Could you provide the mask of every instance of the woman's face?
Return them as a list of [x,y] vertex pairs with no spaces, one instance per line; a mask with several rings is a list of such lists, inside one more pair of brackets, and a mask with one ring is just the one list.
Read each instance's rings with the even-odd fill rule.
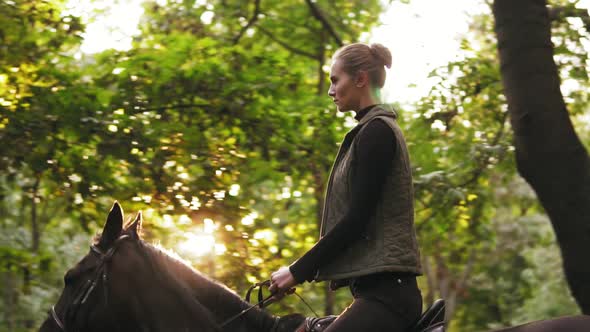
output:
[[341,60],[336,60],[331,67],[330,76],[331,84],[328,93],[336,105],[339,111],[344,112],[353,110],[355,111],[359,109],[361,89],[357,88],[353,78],[343,70]]

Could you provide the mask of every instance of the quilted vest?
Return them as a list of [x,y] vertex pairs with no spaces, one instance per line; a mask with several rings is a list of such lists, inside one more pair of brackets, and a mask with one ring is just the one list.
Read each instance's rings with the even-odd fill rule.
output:
[[351,203],[350,185],[356,162],[356,137],[370,121],[384,121],[391,129],[395,136],[396,151],[392,165],[387,176],[374,211],[366,222],[365,230],[361,236],[331,262],[318,270],[314,280],[343,280],[380,272],[405,272],[421,275],[420,256],[414,226],[414,208],[413,203],[414,195],[409,157],[405,140],[396,121],[396,114],[389,105],[375,105],[344,138],[330,173],[322,216],[320,237],[332,229],[343,217]]

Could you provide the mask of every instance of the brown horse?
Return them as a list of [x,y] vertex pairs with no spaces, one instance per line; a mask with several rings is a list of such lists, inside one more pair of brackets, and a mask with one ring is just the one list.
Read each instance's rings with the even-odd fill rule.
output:
[[298,314],[276,317],[256,307],[221,328],[224,322],[250,306],[231,290],[201,274],[189,266],[153,246],[142,241],[139,234],[142,221],[140,212],[133,222],[123,228],[123,211],[116,201],[109,214],[101,236],[97,238],[88,254],[74,267],[67,272],[64,278],[65,287],[58,301],[50,311],[49,316],[40,328],[40,332],[61,331],[67,332],[80,331],[92,332],[97,331],[168,331],[172,332],[199,331],[237,331],[242,332],[257,331],[293,331],[302,324],[305,318]]
[[570,316],[532,322],[525,324],[500,330],[494,332],[586,332],[590,331],[590,316],[586,315],[578,315],[576,316]]
[[[64,278],[65,287],[57,303],[51,308],[49,316],[41,326],[40,332],[52,332],[56,331],[71,332],[77,331],[94,332],[142,331],[191,332],[197,331],[276,332],[304,331],[306,325],[317,320],[305,320],[304,316],[297,314],[280,317],[274,316],[256,307],[235,319],[236,315],[250,308],[250,304],[244,301],[230,289],[208,278],[184,263],[153,246],[142,241],[140,237],[142,218],[140,212],[134,221],[123,227],[123,211],[116,201],[109,214],[101,236],[96,239],[89,252],[79,263],[67,272]],[[551,331],[590,332],[590,316],[581,315],[529,323],[496,332],[547,332]],[[444,331],[444,325],[436,323],[444,311],[444,301],[440,302],[428,310],[412,329],[413,331],[434,332]],[[328,319],[318,330],[325,328],[332,320]]]

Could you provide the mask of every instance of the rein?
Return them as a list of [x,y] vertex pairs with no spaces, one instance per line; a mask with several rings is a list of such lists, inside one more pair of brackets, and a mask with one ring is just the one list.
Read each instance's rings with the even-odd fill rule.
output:
[[[266,281],[259,282],[252,285],[248,290],[245,297],[245,302],[250,302],[251,291],[258,287],[258,302],[241,311],[241,312],[235,315],[228,319],[219,326],[223,328],[230,323],[244,315],[252,309],[257,306],[262,309],[272,303],[272,298],[276,294],[272,293],[264,299],[262,292],[262,286],[270,286],[271,280],[264,280]],[[315,310],[297,293],[296,293],[294,288],[290,290],[285,294],[294,294],[313,312],[316,317],[319,317]],[[278,322],[278,318],[275,322],[275,326]]]
[[92,252],[98,254],[99,258],[99,262],[93,279],[88,279],[84,285],[81,292],[76,296],[70,307],[66,307],[64,317],[60,319],[55,310],[55,306],[51,306],[50,315],[61,331],[66,332],[68,331],[65,324],[67,317],[71,310],[72,319],[74,318],[77,312],[83,304],[85,304],[88,298],[101,280],[103,282],[103,286],[105,302],[108,304],[108,290],[107,286],[108,282],[108,271],[107,264],[111,259],[118,247],[117,244],[126,239],[129,238],[129,235],[123,235],[116,239],[112,246],[108,251],[104,252],[94,244],[90,246]]
[[239,313],[235,315],[223,322],[220,326],[222,328],[244,315],[252,309],[257,306],[263,308],[270,303],[274,294],[271,294],[265,298],[263,298],[262,293],[262,286],[270,286],[270,280],[264,280],[266,281],[256,283],[251,286],[248,290],[246,294],[246,302],[250,302],[250,295],[252,290],[259,287],[258,298],[259,302],[254,304],[243,310]]

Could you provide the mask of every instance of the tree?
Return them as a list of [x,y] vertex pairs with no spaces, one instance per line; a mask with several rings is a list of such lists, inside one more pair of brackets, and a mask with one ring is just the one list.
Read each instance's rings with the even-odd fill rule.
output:
[[[524,322],[525,317],[536,320],[555,316],[560,312],[576,313],[571,306],[558,310],[555,303],[548,305],[544,315],[540,310],[528,313],[526,305],[518,311],[524,313],[517,318],[513,313],[537,291],[530,286],[548,283],[563,284],[557,275],[537,272],[541,279],[528,278],[524,275],[527,270],[538,271],[540,267],[518,247],[542,252],[550,252],[547,241],[523,240],[534,239],[534,227],[529,224],[539,212],[540,206],[519,194],[513,178],[515,174],[512,132],[508,122],[508,110],[502,88],[491,4],[490,10],[470,18],[470,30],[462,39],[459,59],[433,71],[431,76],[439,81],[417,105],[416,114],[402,112],[401,116],[415,167],[416,193],[416,223],[424,261],[425,275],[423,287],[426,304],[437,296],[449,300],[448,317],[461,330],[474,330]],[[579,23],[557,15],[552,27],[556,43],[556,61],[564,80],[571,86],[581,86],[564,94],[574,115],[581,117],[588,104],[588,75],[583,65],[588,57],[580,42],[587,36],[586,30],[579,30]],[[569,1],[555,0],[553,8],[568,7]],[[507,227],[521,230],[517,237],[502,230]],[[516,222],[524,224],[517,227],[509,225]],[[498,195],[499,190],[506,190],[506,194]],[[497,293],[502,289],[511,295]]]
[[2,230],[0,244],[2,288],[4,314],[2,318],[11,331],[23,326],[32,327],[39,308],[35,293],[39,274],[46,273],[50,268],[53,253],[42,242],[44,228],[51,218],[66,218],[64,212],[73,200],[73,187],[68,177],[76,172],[75,153],[65,147],[74,139],[84,142],[83,131],[72,134],[80,127],[75,124],[93,106],[91,93],[78,78],[66,54],[81,40],[80,34],[84,27],[78,18],[61,14],[57,3],[30,1],[2,1],[0,7],[0,96],[0,138],[4,144],[0,148],[0,195],[2,201],[0,226]]
[[[63,15],[64,1],[50,1],[8,1],[0,3],[0,70],[0,137],[19,146],[2,145],[0,162],[3,218],[0,251],[3,302],[0,309],[11,330],[33,325],[31,317],[40,317],[61,283],[61,274],[78,252],[54,254],[53,247],[74,249],[63,244],[86,238],[81,232],[92,233],[102,223],[98,213],[116,198],[125,202],[129,210],[143,209],[150,222],[146,239],[159,239],[167,247],[177,243],[186,232],[203,229],[204,219],[214,220],[217,239],[228,247],[225,253],[194,264],[235,289],[245,289],[251,281],[265,279],[274,268],[287,263],[314,243],[317,235],[316,221],[332,157],[346,129],[343,118],[336,117],[325,94],[327,59],[340,44],[357,39],[359,34],[372,26],[381,7],[379,1],[298,2],[294,1],[170,1],[165,7],[146,0],[140,35],[129,52],[110,51],[74,58],[84,26],[79,18]],[[285,311],[295,310],[289,300],[281,303]],[[31,287],[36,296],[23,296]],[[37,303],[28,306],[27,298]],[[317,291],[317,285],[305,285]]]
[[531,185],[551,220],[561,251],[565,274],[572,293],[583,313],[590,314],[590,268],[584,254],[590,251],[590,161],[587,151],[577,136],[569,116],[560,88],[559,72],[553,58],[553,49],[551,39],[551,23],[546,0],[495,0],[493,6],[502,78],[513,130],[518,173]]

